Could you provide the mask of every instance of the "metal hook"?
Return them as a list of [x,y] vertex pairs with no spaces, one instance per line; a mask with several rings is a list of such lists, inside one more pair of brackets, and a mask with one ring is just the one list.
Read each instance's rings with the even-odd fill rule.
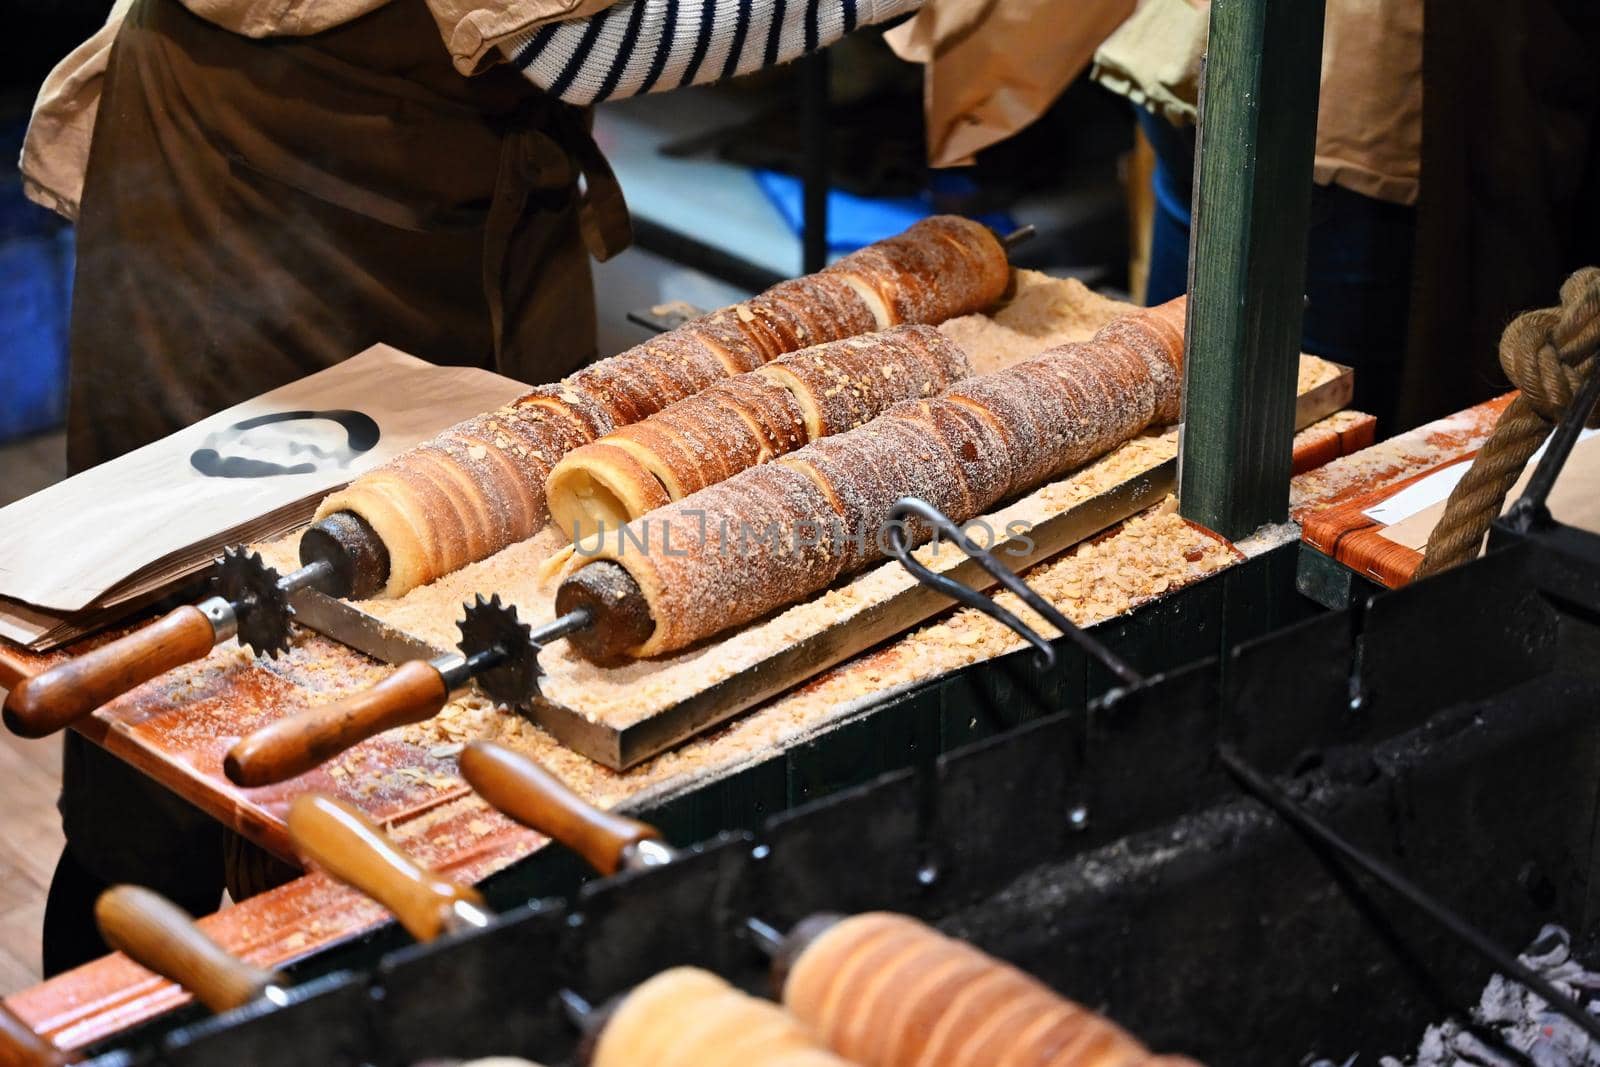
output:
[[1547,525],[1552,521],[1546,502],[1555,480],[1567,461],[1584,425],[1600,398],[1600,353],[1590,360],[1589,375],[1573,404],[1565,413],[1551,435],[1548,443],[1523,493],[1507,512],[1506,521],[1517,532],[1526,533],[1539,526]]
[[944,514],[920,498],[904,497],[892,508],[888,533],[891,553],[919,582],[1002,623],[1037,649],[1040,669],[1047,670],[1055,664],[1056,656],[1052,643],[994,599],[946,576],[932,571],[913,557],[905,527],[906,519],[915,518],[930,524],[941,537],[950,541],[1013,594],[1110,671],[1126,687],[1139,687],[1144,680],[1134,669],[1074,623],[1003,564],[992,553],[976,544]]
[[595,1010],[592,1004],[580,994],[568,988],[558,990],[557,997],[564,1014],[571,1026],[580,1030],[585,1027]]
[[768,958],[777,958],[784,945],[784,935],[773,926],[758,918],[748,916],[745,921],[745,929],[750,938]]

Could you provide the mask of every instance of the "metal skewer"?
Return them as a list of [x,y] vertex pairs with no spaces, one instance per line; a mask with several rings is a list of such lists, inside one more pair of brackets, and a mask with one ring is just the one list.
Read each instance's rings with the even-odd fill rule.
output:
[[784,947],[785,936],[775,927],[758,918],[748,916],[745,921],[745,927],[753,942],[769,959],[776,958]]
[[1283,792],[1262,773],[1243,760],[1231,746],[1223,745],[1217,749],[1218,759],[1247,793],[1256,798],[1296,830],[1333,852],[1410,903],[1456,939],[1489,962],[1494,968],[1531,990],[1596,1041],[1600,1041],[1600,1023],[1573,999],[1489,938],[1461,916],[1382,861],[1360,849]]
[[571,989],[564,988],[558,991],[558,999],[569,1022],[575,1029],[582,1030],[586,1028],[596,1009],[589,1001]]
[[311,588],[331,594],[339,593],[339,570],[334,562],[321,558],[283,577],[263,562],[259,554],[232,547],[224,552],[218,567],[216,594],[194,605],[183,605],[151,624],[22,681],[9,693],[3,710],[5,725],[18,736],[39,738],[64,729],[119,696],[183,664],[200,660],[219,644],[235,636],[258,655],[273,658],[287,651],[294,612],[289,599],[301,589]]
[[1032,239],[1036,236],[1037,230],[1034,224],[1023,224],[1016,229],[1005,235],[996,235],[1004,248],[1009,252]]
[[590,611],[582,607],[535,630],[520,621],[514,606],[480,596],[466,606],[460,629],[459,653],[405,663],[373,688],[336,702],[311,708],[273,723],[236,743],[224,759],[224,772],[235,784],[252,787],[275,783],[303,774],[361,741],[395,727],[432,718],[455,695],[474,682],[500,704],[526,711],[538,691],[538,653],[543,646],[591,625]]

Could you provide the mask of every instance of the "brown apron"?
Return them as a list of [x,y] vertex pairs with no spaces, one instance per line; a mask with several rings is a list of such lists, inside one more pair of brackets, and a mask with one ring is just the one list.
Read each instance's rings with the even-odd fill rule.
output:
[[[438,363],[485,365],[530,383],[555,379],[594,356],[593,297],[584,234],[602,259],[627,237],[615,184],[588,135],[586,113],[547,98],[505,65],[469,80],[455,72],[423,0],[397,0],[369,15],[314,37],[252,40],[216,28],[173,0],[138,0],[113,47],[83,195],[71,349],[69,460],[75,470],[113,457],[243,399],[335,363],[380,340]],[[587,177],[590,204],[580,212],[579,171]]]
[[[549,382],[593,357],[595,324],[588,251],[604,258],[627,242],[626,212],[588,132],[586,113],[546,98],[506,66],[469,80],[455,72],[423,0],[396,0],[367,16],[314,37],[252,40],[215,28],[173,0],[137,0],[111,51],[82,200],[71,341],[69,463],[77,471],[147,443],[214,412],[384,342],[437,363],[487,365],[526,382]],[[223,834],[219,825],[75,734],[67,735],[62,820],[78,873],[53,896],[45,951],[55,970],[100,951],[87,910],[96,885],[126,880],[153,886],[199,911],[214,908],[222,886]]]

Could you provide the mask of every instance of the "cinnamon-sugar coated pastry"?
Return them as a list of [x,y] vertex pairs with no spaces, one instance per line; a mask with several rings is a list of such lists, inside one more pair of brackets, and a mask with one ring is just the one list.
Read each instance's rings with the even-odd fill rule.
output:
[[959,459],[919,421],[887,416],[847,435],[817,442],[780,462],[805,474],[826,494],[841,521],[831,532],[840,562],[838,573],[849,573],[888,552],[887,534],[892,509],[901,497],[918,496],[946,514],[967,517],[977,513],[967,493]]
[[1164,402],[1156,417],[1161,423],[1177,422],[1181,413],[1181,381],[1184,337],[1182,313],[1187,299],[1180,298],[1160,307],[1132,315],[1120,317],[1098,330],[1094,339],[1117,344],[1134,353],[1145,363]]
[[800,447],[809,439],[804,412],[793,393],[761,374],[752,373],[731,378],[717,384],[700,395],[709,403],[736,416],[755,436],[762,462]]
[[[629,446],[627,439],[614,444],[603,439],[569,455],[547,481],[547,493],[553,521],[574,541],[619,528],[637,516],[670,503],[672,498],[664,484]],[[568,460],[580,455],[581,464],[568,464]],[[642,458],[653,457],[653,453],[646,451]]]
[[[799,601],[888,553],[892,509],[902,496],[919,496],[959,524],[1098,457],[1179,409],[1182,347],[1168,345],[1161,320],[1140,312],[1092,342],[1064,345],[1001,372],[961,380],[940,397],[898,405],[860,428],[820,439],[778,460],[737,473],[726,481],[648,513],[584,554],[613,561],[630,574],[648,603],[655,630],[628,654],[647,657],[676,650]],[[905,531],[913,542],[926,539],[929,531],[914,523]]]
[[508,406],[464,421],[323,499],[316,514],[317,520],[339,511],[353,512],[365,519],[383,541],[391,563],[383,596],[399,596],[473,560],[485,557],[538,529],[547,518],[542,492],[529,491],[530,475],[549,469],[580,432],[577,419],[567,410],[531,403]]
[[[788,353],[862,334],[899,322],[935,323],[993,305],[1009,283],[1009,267],[999,242],[982,225],[940,216],[845,259],[838,270],[784,282],[746,302],[705,315],[661,336],[580,370],[559,383],[540,387],[517,401],[452,428],[433,442],[404,454],[324,500],[316,517],[347,510],[364,518],[384,541],[392,567],[383,595],[396,596],[533,535],[549,518],[545,479],[565,454],[623,427],[641,421],[731,376],[746,373]],[[720,431],[692,447],[699,450],[729,447]],[[706,484],[717,457],[710,456],[707,469],[688,479],[697,488]],[[833,421],[850,421],[848,411]]]
[[631,990],[611,1013],[597,1041],[590,1067],[847,1067],[846,1062],[828,1052],[802,1025],[776,1005],[744,994],[715,975],[697,968],[681,967],[663,972]]
[[889,414],[903,420],[921,423],[933,437],[957,458],[965,492],[975,507],[980,500],[1001,500],[1008,494],[1016,461],[1010,453],[1010,446],[994,419],[972,407],[961,404],[937,403],[919,400],[904,402],[890,409]]
[[935,395],[971,371],[960,347],[929,326],[907,326],[804,350],[776,361],[756,371],[790,391],[802,408],[810,441],[851,430],[875,417],[896,401]]
[[823,272],[844,278],[873,309],[881,328],[904,323],[933,323],[959,314],[946,309],[957,305],[976,312],[996,303],[1010,285],[1010,270],[1003,246],[986,226],[955,216],[936,216],[920,221],[900,235],[880,241],[847,255]]
[[911,326],[812,347],[781,358],[753,372],[726,379],[645,419],[571,452],[553,467],[545,489],[552,520],[574,541],[603,534],[658,507],[725,480],[739,472],[797,450],[808,442],[859,427],[899,401],[936,395],[967,373],[968,365],[960,347],[929,326]]
[[1134,1067],[1161,1062],[1183,1062],[1154,1057],[1136,1039],[1096,1013],[1058,995],[1032,977],[914,919],[890,913],[868,913],[845,918],[820,934],[791,965],[782,993],[784,1006],[837,1054],[865,1067]]
[[687,646],[708,635],[762,614],[759,605],[787,603],[792,597],[829,584],[840,572],[843,520],[832,499],[808,473],[781,461],[752,469],[631,522],[616,536],[582,548],[586,561],[612,560],[627,571],[648,605],[654,624],[647,640],[625,652],[633,657],[649,657]]
[[732,309],[745,331],[763,352],[765,362],[786,354],[834,339],[872,332],[883,326],[859,292],[843,278],[825,272],[779,283],[751,300]]

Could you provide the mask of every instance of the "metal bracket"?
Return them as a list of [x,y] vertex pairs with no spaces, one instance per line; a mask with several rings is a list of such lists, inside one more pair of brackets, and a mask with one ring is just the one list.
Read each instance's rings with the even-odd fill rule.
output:
[[1557,477],[1570,456],[1584,425],[1600,399],[1600,354],[1590,359],[1590,373],[1574,403],[1563,415],[1550,437],[1545,451],[1538,463],[1521,497],[1513,503],[1502,521],[1515,532],[1524,534],[1551,526],[1554,521],[1548,509],[1547,499]]
[[626,315],[627,320],[635,324],[660,334],[669,332],[704,314],[703,310],[696,306],[683,301],[673,301],[643,309],[629,311]]
[[1075,624],[987,550],[977,545],[943,513],[918,497],[904,497],[891,510],[888,538],[891,553],[917,581],[1000,622],[1035,647],[1040,670],[1048,670],[1057,662],[1052,642],[993,599],[924,566],[912,553],[906,528],[909,519],[927,523],[936,531],[937,539],[950,541],[1023,602],[1110,671],[1125,687],[1137,687],[1143,683],[1142,675]]

